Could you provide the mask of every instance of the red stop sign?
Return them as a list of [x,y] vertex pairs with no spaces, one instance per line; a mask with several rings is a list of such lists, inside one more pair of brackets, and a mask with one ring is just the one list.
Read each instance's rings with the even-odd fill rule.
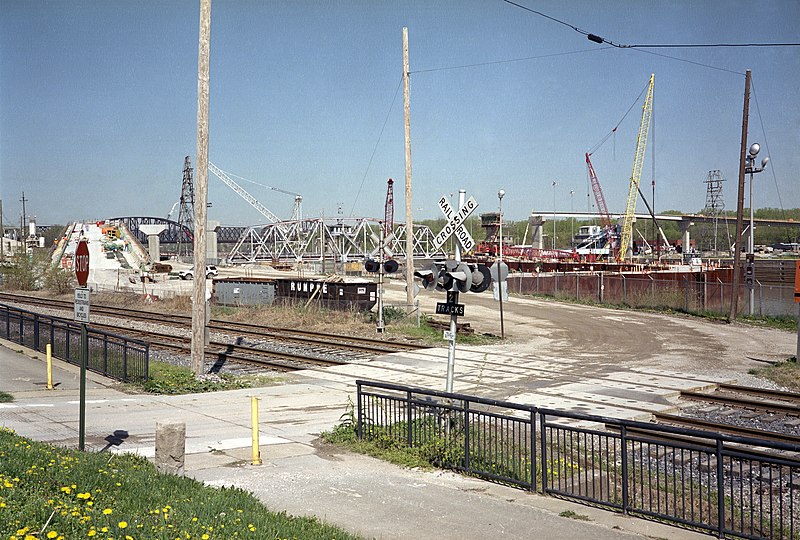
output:
[[87,242],[84,240],[80,240],[76,249],[74,259],[74,265],[76,278],[80,287],[85,287],[88,279],[89,271],[89,251]]

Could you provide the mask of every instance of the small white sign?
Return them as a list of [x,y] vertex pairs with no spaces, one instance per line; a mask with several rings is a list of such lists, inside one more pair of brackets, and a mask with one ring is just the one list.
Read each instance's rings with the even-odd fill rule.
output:
[[448,330],[444,330],[446,331],[443,331],[443,339],[450,341],[454,341],[455,339],[455,333]]
[[74,320],[77,322],[90,323],[90,292],[88,288],[75,288]]

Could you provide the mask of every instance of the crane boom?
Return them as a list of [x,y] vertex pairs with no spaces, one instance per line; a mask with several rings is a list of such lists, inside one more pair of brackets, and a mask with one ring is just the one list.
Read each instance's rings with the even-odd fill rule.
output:
[[619,262],[625,258],[631,240],[636,202],[639,191],[639,185],[646,147],[646,145],[652,112],[653,89],[654,83],[654,74],[651,75],[643,108],[641,121],[637,139],[637,143],[629,189],[619,248],[616,259]]
[[209,161],[208,165],[208,169],[220,179],[224,183],[239,195],[272,223],[278,223],[282,221],[280,219],[234,181],[230,176]]
[[613,231],[614,227],[606,205],[605,199],[599,182],[590,159],[590,155],[587,151],[585,158],[592,188],[598,208],[606,237],[609,250],[609,255],[613,253],[614,244],[613,239]]

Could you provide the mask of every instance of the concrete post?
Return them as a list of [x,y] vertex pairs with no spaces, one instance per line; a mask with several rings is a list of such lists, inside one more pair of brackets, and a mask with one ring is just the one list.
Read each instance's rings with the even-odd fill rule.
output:
[[157,469],[160,473],[167,474],[184,475],[185,451],[185,423],[181,422],[157,422],[156,426],[155,449],[155,464]]

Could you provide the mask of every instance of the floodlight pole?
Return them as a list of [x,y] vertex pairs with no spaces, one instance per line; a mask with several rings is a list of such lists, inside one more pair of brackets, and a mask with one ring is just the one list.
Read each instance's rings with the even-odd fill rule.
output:
[[[498,257],[498,277],[500,277],[500,268],[503,263],[503,225],[502,200],[506,192],[502,189],[498,191],[499,205],[499,234]],[[500,324],[501,332],[501,339],[504,339],[504,325],[503,302],[503,286],[504,280],[499,278],[499,286],[500,290],[499,299]]]

